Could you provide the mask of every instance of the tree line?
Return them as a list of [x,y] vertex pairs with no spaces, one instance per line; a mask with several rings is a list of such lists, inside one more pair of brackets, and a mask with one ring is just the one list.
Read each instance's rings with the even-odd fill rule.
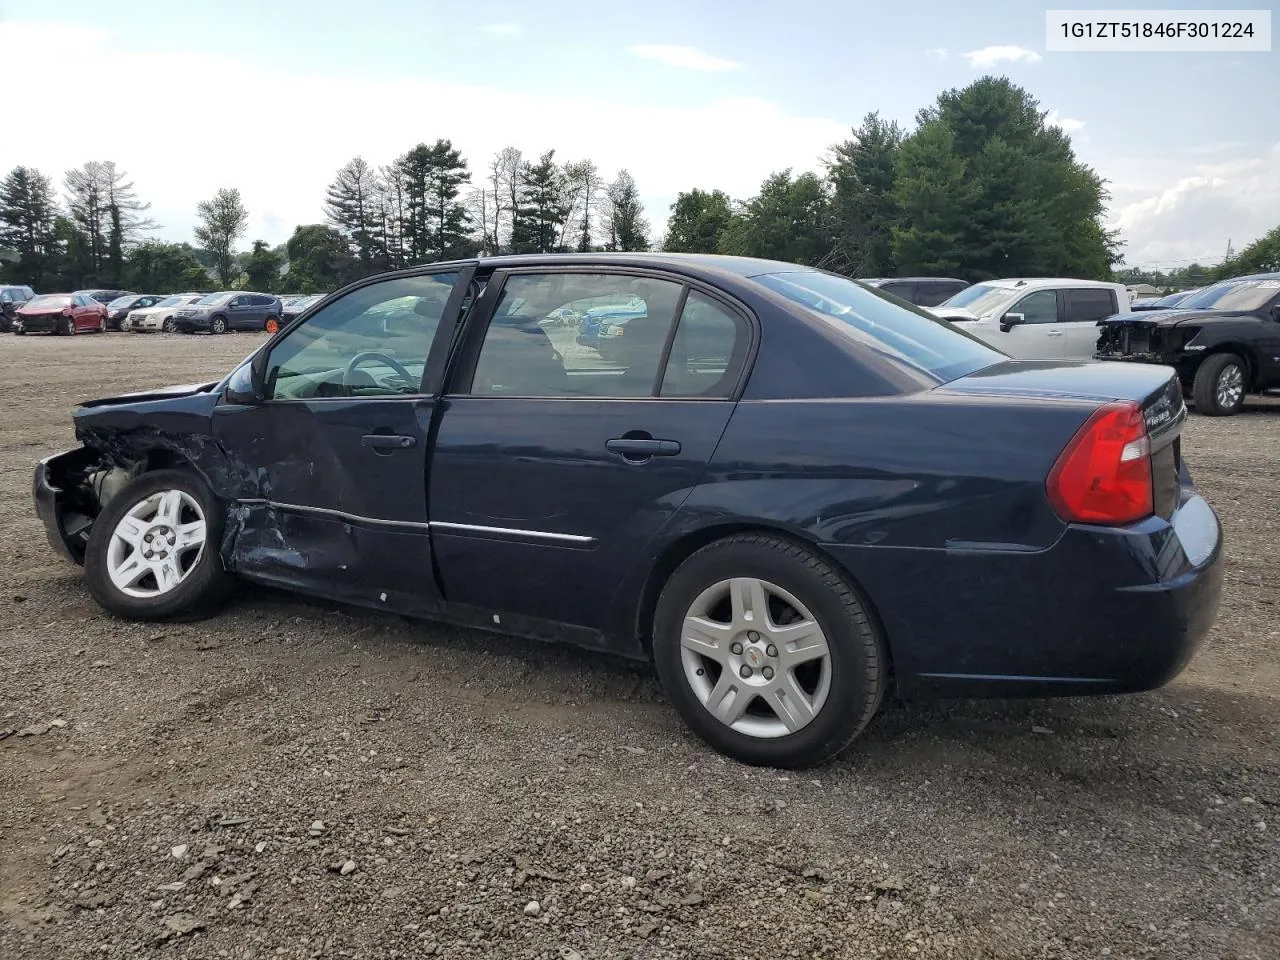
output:
[[[620,251],[714,252],[770,258],[821,267],[854,276],[943,275],[974,281],[1016,275],[1111,279],[1123,244],[1102,220],[1108,196],[1102,177],[1075,157],[1068,135],[1050,123],[1032,95],[1004,78],[985,77],[966,87],[946,91],[918,113],[911,133],[873,112],[842,142],[833,145],[816,172],[769,174],[753,197],[738,200],[715,188],[681,191],[672,205],[665,238],[653,238],[635,179],[624,168],[609,179],[591,159],[559,161],[553,149],[532,157],[513,146],[502,149],[477,171],[447,138],[420,144],[378,166],[357,155],[337,171],[323,198],[324,222],[298,226],[288,241],[275,247],[257,239],[246,252],[235,249],[247,231],[248,213],[237,190],[226,187],[198,206],[194,243],[161,243],[129,177],[112,162],[94,162],[66,172],[59,199],[50,178],[29,167],[17,166],[0,183],[0,247],[10,251],[0,277],[44,289],[117,287],[158,292],[227,287],[298,292],[326,291],[373,273],[435,260],[513,253]],[[1273,231],[1214,273],[1280,259],[1280,240]]]

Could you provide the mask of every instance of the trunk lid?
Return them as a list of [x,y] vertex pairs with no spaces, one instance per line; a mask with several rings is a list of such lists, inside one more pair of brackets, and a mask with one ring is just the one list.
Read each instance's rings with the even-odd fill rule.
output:
[[1174,368],[1152,364],[1117,364],[1070,361],[1007,361],[999,363],[937,388],[938,392],[978,396],[1016,397],[1054,401],[1078,401],[1090,411],[1103,404],[1115,401],[1135,402],[1140,406],[1150,442],[1155,513],[1169,520],[1177,510],[1180,497],[1182,465],[1180,437],[1187,414],[1181,386]]

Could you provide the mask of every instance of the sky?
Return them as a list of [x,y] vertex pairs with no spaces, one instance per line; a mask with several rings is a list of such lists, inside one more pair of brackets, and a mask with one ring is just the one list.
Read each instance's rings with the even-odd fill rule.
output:
[[[642,3],[559,0],[462,4],[432,0],[273,0],[269,3],[216,0],[180,5],[168,0],[0,0],[0,49],[6,52],[9,130],[0,140],[0,172],[22,163],[54,176],[90,160],[113,160],[129,174],[164,240],[191,240],[196,204],[224,186],[239,188],[251,215],[245,241],[282,242],[298,223],[321,222],[325,189],[339,166],[358,154],[373,164],[387,163],[419,141],[452,140],[479,174],[497,150],[511,144],[531,156],[554,147],[558,161],[591,158],[608,178],[623,166],[634,176],[657,234],[678,192],[700,186],[747,200],[772,171],[820,169],[824,156],[874,109],[911,130],[918,110],[987,73],[1004,75],[1029,90],[1072,139],[1077,155],[1109,182],[1111,225],[1120,228],[1128,264],[1164,268],[1217,260],[1280,223],[1280,53],[1046,53],[1044,6],[1019,1],[857,3],[850,0],[646,0]],[[1209,9],[1215,4],[1163,2],[1158,6]]]

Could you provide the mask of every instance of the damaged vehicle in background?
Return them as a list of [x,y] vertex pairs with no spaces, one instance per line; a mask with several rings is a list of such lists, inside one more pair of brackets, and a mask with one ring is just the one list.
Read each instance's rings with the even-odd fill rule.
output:
[[105,305],[81,293],[66,294],[39,294],[15,311],[12,329],[15,334],[42,333],[69,335],[85,332],[107,332],[107,309]]
[[[55,548],[82,565],[89,592],[111,614],[146,621],[217,610],[238,578],[382,610],[651,659],[668,697],[692,729],[714,748],[748,763],[803,768],[835,756],[868,724],[891,687],[899,696],[1075,695],[1153,689],[1181,671],[1212,624],[1222,584],[1222,533],[1211,507],[1195,492],[1183,460],[1184,399],[1173,371],[1148,365],[1013,361],[954,327],[840,276],[778,262],[703,255],[576,254],[485,258],[415,268],[354,283],[279,333],[220,381],[87,401],[73,415],[80,446],[36,465],[34,503]],[[576,345],[577,330],[558,321],[567,304],[633,304],[606,357]]]
[[1240,411],[1246,395],[1280,388],[1280,272],[1236,278],[1213,284],[1171,309],[1116,316],[1100,323],[1096,359],[1169,365],[1175,368],[1185,393],[1191,397],[1197,412],[1211,416],[1227,416]]

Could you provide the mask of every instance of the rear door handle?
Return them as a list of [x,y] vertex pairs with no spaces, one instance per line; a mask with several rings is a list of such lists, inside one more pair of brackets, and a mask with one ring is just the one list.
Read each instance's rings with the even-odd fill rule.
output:
[[361,441],[363,446],[377,450],[385,450],[406,449],[414,447],[417,441],[415,436],[382,434],[371,434],[362,436]]
[[628,460],[642,460],[657,456],[678,456],[681,452],[681,444],[674,440],[645,438],[624,437],[607,440],[606,446],[609,451],[621,454]]

